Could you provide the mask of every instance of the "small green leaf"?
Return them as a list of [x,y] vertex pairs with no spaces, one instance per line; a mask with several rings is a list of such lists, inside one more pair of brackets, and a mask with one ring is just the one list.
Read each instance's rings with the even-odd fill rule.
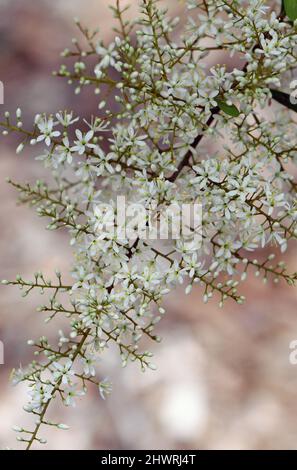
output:
[[233,117],[238,117],[240,113],[238,109],[237,109],[235,105],[228,105],[225,101],[218,99],[217,102],[218,105],[221,110],[227,114]]
[[288,16],[290,20],[295,21],[297,18],[297,0],[284,0],[284,6],[286,15]]

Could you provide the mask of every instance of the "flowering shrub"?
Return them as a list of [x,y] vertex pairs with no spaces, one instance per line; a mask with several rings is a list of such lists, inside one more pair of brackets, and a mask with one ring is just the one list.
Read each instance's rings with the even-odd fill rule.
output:
[[[20,193],[21,200],[35,207],[39,216],[47,218],[49,230],[68,229],[73,250],[73,284],[66,285],[57,271],[56,280],[48,281],[41,272],[35,274],[33,280],[25,280],[20,276],[3,284],[18,285],[25,296],[34,289],[50,292],[48,303],[39,307],[47,315],[46,322],[54,321],[56,316],[64,315],[69,321],[69,331],[64,335],[61,331],[56,344],[51,344],[46,336],[28,342],[36,349],[36,359],[26,368],[13,371],[13,383],[28,382],[29,400],[24,409],[36,417],[35,427],[31,430],[16,426],[19,441],[23,441],[29,450],[35,442],[46,443],[39,433],[44,424],[66,430],[66,425],[49,421],[48,410],[53,399],[61,399],[66,406],[75,406],[76,398],[86,393],[88,383],[96,384],[103,399],[111,387],[108,381],[96,379],[95,363],[102,352],[115,342],[124,367],[129,361],[137,361],[142,369],[153,368],[151,353],[143,349],[149,340],[160,341],[153,329],[165,313],[161,300],[178,284],[183,283],[188,294],[195,283],[202,287],[204,303],[213,297],[222,305],[228,299],[241,303],[245,301],[239,286],[251,272],[273,282],[284,281],[293,286],[297,274],[288,272],[284,263],[274,261],[274,252],[261,262],[253,257],[254,250],[270,246],[284,252],[291,241],[297,237],[296,220],[296,187],[294,172],[297,156],[297,136],[294,115],[286,107],[278,105],[267,111],[273,97],[286,105],[294,70],[297,64],[297,27],[293,13],[286,15],[279,2],[232,0],[187,0],[184,4],[184,17],[171,19],[156,0],[142,0],[139,16],[134,22],[125,20],[125,10],[118,0],[112,10],[118,24],[114,41],[106,45],[76,20],[87,46],[73,40],[73,50],[65,49],[63,56],[74,60],[73,68],[62,65],[56,75],[76,84],[76,94],[86,87],[93,87],[98,105],[97,116],[82,120],[67,111],[48,116],[43,114],[35,116],[33,131],[23,129],[21,110],[17,110],[15,120],[7,112],[2,125],[4,135],[15,131],[21,138],[17,154],[27,145],[42,146],[37,157],[54,175],[54,184],[50,186],[40,180],[33,186],[9,181]],[[104,203],[114,205],[114,194],[120,194],[154,212],[157,219],[163,209],[173,202],[178,205],[200,203],[203,210],[201,247],[182,236],[161,243],[140,237],[120,238],[106,228],[111,221],[108,214],[98,210],[98,205]],[[220,63],[208,69],[204,59],[214,51],[224,51],[240,60],[243,66],[230,70]],[[217,150],[210,151],[209,141],[220,143]],[[97,58],[95,68],[88,65],[89,56]]]

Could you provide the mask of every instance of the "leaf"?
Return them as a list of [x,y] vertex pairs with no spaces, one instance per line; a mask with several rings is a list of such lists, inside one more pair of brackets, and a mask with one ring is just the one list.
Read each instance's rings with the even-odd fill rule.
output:
[[225,101],[218,99],[217,102],[218,105],[221,110],[227,114],[233,117],[238,117],[240,113],[241,112],[237,109],[235,105],[228,105]]
[[297,105],[292,103],[289,94],[282,92],[278,90],[270,89],[272,96],[272,98],[276,101],[289,109],[293,110],[293,111],[297,112]]
[[285,12],[289,19],[293,21],[295,21],[297,18],[297,0],[284,0],[284,6]]

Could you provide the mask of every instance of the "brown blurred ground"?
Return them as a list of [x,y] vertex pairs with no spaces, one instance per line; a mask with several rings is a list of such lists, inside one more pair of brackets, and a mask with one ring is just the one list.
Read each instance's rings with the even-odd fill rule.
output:
[[[297,448],[297,366],[289,365],[289,342],[297,337],[297,290],[283,285],[265,285],[251,276],[246,284],[247,303],[241,307],[228,302],[222,311],[214,301],[206,306],[202,302],[199,288],[187,297],[179,290],[167,299],[168,314],[158,330],[165,340],[154,348],[157,371],[142,374],[134,364],[125,369],[121,368],[117,353],[113,351],[104,357],[99,367],[103,377],[107,375],[114,382],[114,392],[104,403],[93,389],[75,410],[56,409],[61,421],[71,424],[71,432],[56,431],[50,436],[48,448],[87,449],[105,448],[134,449],[144,448],[259,449]],[[74,32],[72,17],[77,16],[92,26],[101,25],[104,36],[112,35],[108,0],[62,0],[58,1],[0,0],[0,78],[5,84],[5,109],[23,108],[28,124],[34,112],[53,111],[73,105],[74,97],[70,87],[49,74],[60,64],[59,51],[69,45]],[[1,216],[0,234],[1,278],[12,278],[19,272],[27,278],[40,269],[50,275],[58,267],[66,272],[72,257],[67,236],[62,233],[45,232],[43,222],[29,209],[16,206],[16,193],[3,181],[8,175],[17,180],[33,180],[45,175],[40,165],[28,154],[16,157],[10,143],[2,140],[0,164],[0,206]],[[14,424],[25,423],[28,418],[21,410],[21,404],[25,402],[25,390],[21,386],[14,388],[7,382],[11,368],[30,360],[30,350],[25,343],[28,338],[37,337],[44,331],[42,316],[34,311],[40,300],[38,295],[23,300],[16,289],[2,287],[0,291],[0,339],[5,343],[5,365],[0,367],[0,446],[15,446],[14,434],[9,428]],[[83,115],[94,112],[93,103],[82,96],[75,105]],[[285,255],[292,272],[296,266],[296,252],[292,249]]]

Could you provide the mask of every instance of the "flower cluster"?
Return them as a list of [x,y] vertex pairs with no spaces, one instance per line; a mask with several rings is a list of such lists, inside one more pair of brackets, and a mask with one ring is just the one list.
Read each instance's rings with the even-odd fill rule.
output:
[[[127,21],[118,0],[113,9],[118,26],[116,39],[108,45],[96,40],[96,33],[77,24],[87,43],[86,48],[76,39],[73,50],[66,49],[62,56],[76,59],[72,69],[62,65],[57,75],[77,84],[74,91],[79,94],[85,86],[92,87],[98,100],[98,115],[84,121],[69,112],[35,116],[33,131],[24,130],[18,109],[15,123],[7,112],[1,124],[4,134],[17,131],[23,138],[16,151],[20,153],[26,145],[44,145],[36,155],[53,173],[57,185],[50,187],[40,180],[33,186],[9,181],[19,191],[21,200],[35,207],[39,216],[47,218],[49,230],[68,229],[73,250],[73,284],[65,285],[59,272],[55,282],[46,280],[41,273],[36,273],[32,282],[21,278],[3,283],[18,285],[25,296],[33,289],[50,292],[48,304],[40,306],[48,322],[63,314],[69,321],[69,333],[60,332],[55,346],[44,336],[30,343],[36,348],[35,359],[27,369],[14,371],[14,382],[28,381],[30,399],[24,409],[38,417],[33,431],[15,427],[28,449],[36,442],[45,443],[39,433],[41,425],[53,425],[65,430],[67,425],[51,423],[46,416],[51,400],[60,398],[66,406],[75,405],[77,398],[86,393],[88,383],[96,385],[103,399],[110,390],[109,381],[96,381],[96,363],[102,352],[114,342],[119,352],[124,367],[129,361],[137,361],[142,369],[153,368],[150,352],[143,349],[149,340],[160,341],[153,330],[164,314],[163,299],[176,285],[184,283],[187,294],[195,283],[201,286],[204,303],[215,296],[222,307],[227,298],[243,304],[240,285],[252,271],[264,280],[283,281],[293,285],[297,274],[288,272],[283,262],[274,262],[275,253],[260,261],[252,256],[256,249],[268,247],[284,252],[297,236],[296,184],[292,168],[297,160],[296,122],[287,109],[278,107],[268,116],[266,109],[271,105],[272,89],[288,87],[292,72],[297,65],[297,28],[265,0],[253,0],[247,3],[242,0],[188,0],[183,19],[169,17],[156,0],[142,0],[139,18],[132,22]],[[106,230],[112,221],[109,213],[98,212],[98,204],[113,204],[117,194],[154,210],[157,218],[165,206],[201,203],[203,208],[202,244],[199,248],[184,237],[162,241],[120,238]],[[240,57],[243,66],[230,71],[220,64],[208,69],[204,58],[213,52],[222,50]],[[96,57],[95,69],[88,65],[88,56]],[[218,143],[217,150],[211,150],[214,140]]]

